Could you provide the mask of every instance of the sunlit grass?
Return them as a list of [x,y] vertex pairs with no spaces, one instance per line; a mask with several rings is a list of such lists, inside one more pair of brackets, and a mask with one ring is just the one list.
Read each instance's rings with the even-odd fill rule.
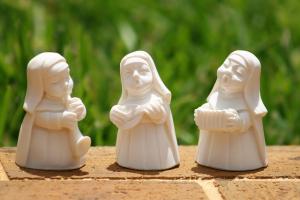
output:
[[0,86],[1,90],[0,105],[0,145],[11,146],[16,144],[19,127],[24,115],[22,107],[26,88],[26,66],[31,57],[42,51],[57,51],[65,56],[71,68],[71,73],[75,83],[74,96],[81,97],[88,110],[87,118],[79,124],[83,133],[92,137],[93,145],[114,145],[116,136],[116,129],[108,120],[108,113],[112,105],[116,103],[120,94],[119,62],[124,55],[131,51],[140,49],[148,51],[153,57],[162,78],[173,94],[171,106],[174,118],[179,144],[197,144],[198,132],[193,120],[193,110],[204,102],[216,78],[216,70],[230,52],[237,49],[244,49],[253,52],[262,62],[262,77],[261,90],[263,99],[269,111],[264,121],[267,144],[300,144],[300,85],[300,28],[299,24],[300,14],[299,0],[285,1],[253,1],[231,0],[228,4],[215,0],[196,1],[168,0],[158,2],[150,0],[132,1],[117,0],[111,1],[61,1],[57,0],[39,1],[17,1],[1,0],[0,5]]

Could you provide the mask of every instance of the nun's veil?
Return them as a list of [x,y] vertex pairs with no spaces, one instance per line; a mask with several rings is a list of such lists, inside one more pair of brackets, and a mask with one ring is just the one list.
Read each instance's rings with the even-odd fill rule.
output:
[[[156,67],[152,58],[151,57],[147,52],[143,51],[136,51],[126,55],[121,61],[120,64],[120,73],[122,85],[122,93],[120,98],[118,104],[121,104],[125,101],[128,96],[126,89],[124,87],[124,82],[122,72],[122,68],[125,64],[128,59],[133,58],[138,58],[144,60],[148,65],[149,66],[152,73],[153,79],[153,86],[152,86],[157,93],[162,96],[161,97],[165,104],[169,105],[171,100],[171,93],[167,87],[165,85],[161,79],[157,71]],[[177,142],[174,125],[171,111],[168,105],[168,110],[169,114],[168,118],[165,123],[167,130],[167,136],[170,142],[174,158],[177,164],[178,163],[179,163],[180,158],[179,157],[178,147]]]
[[[244,94],[245,99],[249,108],[255,115],[259,115],[264,116],[267,112],[267,110],[262,101],[260,93],[260,77],[261,65],[259,61],[256,56],[251,53],[247,51],[239,50],[238,50],[231,53],[226,60],[233,55],[236,55],[242,58],[245,62],[247,66],[244,67],[247,67],[250,71],[249,76],[245,87]],[[219,85],[219,79],[217,79],[212,90],[207,99],[209,101],[213,94],[218,91]]]
[[119,100],[119,104],[122,104],[123,102],[128,96],[126,89],[124,87],[124,82],[122,72],[122,68],[125,64],[128,59],[133,58],[139,58],[145,61],[148,65],[149,66],[152,73],[153,79],[153,87],[157,93],[161,95],[163,100],[166,102],[164,103],[170,104],[171,98],[171,93],[167,87],[165,85],[161,79],[158,73],[154,62],[150,55],[147,52],[143,51],[136,51],[126,55],[121,61],[120,64],[120,73],[122,85],[122,92],[121,96]]
[[16,159],[16,163],[21,166],[26,166],[28,156],[30,148],[32,130],[35,118],[35,112],[36,108],[41,101],[43,97],[44,93],[44,83],[47,78],[45,75],[55,64],[66,60],[58,53],[50,52],[45,52],[39,54],[30,60],[27,67],[27,89],[26,93],[25,100],[23,107],[26,112],[26,114],[24,118],[20,128],[17,146]]
[[54,65],[59,62],[66,61],[64,57],[57,53],[53,52],[45,52],[39,54],[29,61],[27,68],[27,89],[26,93],[25,100],[23,107],[26,112],[32,113],[41,100],[43,96],[44,92],[44,82],[45,78],[43,74],[45,72]]
[[[260,91],[260,81],[261,65],[259,61],[255,55],[247,51],[242,50],[238,50],[231,53],[226,60],[232,55],[236,55],[243,59],[246,64],[245,68],[249,69],[249,76],[246,83],[244,90],[244,97],[252,119],[255,131],[256,140],[260,154],[261,160],[264,165],[267,165],[265,145],[265,141],[262,121],[261,118],[267,114],[267,110],[261,98]],[[219,84],[220,80],[218,78],[212,90],[207,99],[208,103],[212,97],[215,96],[214,93],[218,92]]]

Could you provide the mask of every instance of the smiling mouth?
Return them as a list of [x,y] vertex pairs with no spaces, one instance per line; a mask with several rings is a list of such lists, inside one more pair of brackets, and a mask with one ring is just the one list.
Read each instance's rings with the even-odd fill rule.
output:
[[136,84],[135,89],[143,89],[143,85],[141,84],[137,85]]
[[135,83],[135,87],[141,87],[142,86],[142,82],[140,80],[136,80]]
[[229,81],[229,77],[226,75],[222,77],[222,81],[223,83],[227,83]]

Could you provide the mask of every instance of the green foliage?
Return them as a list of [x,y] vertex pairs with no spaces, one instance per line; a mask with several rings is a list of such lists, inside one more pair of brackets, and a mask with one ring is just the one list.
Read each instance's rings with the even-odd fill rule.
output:
[[277,0],[253,1],[233,0],[229,1],[205,0],[200,1],[170,0],[153,1],[149,0],[132,1],[118,0],[111,1],[57,0],[34,1],[24,0],[15,1],[3,0],[0,3],[0,87],[1,91],[0,104],[0,145],[16,145],[18,132],[24,113],[22,106],[26,89],[26,67],[29,60],[38,53],[45,51],[56,51],[65,56],[71,68],[71,73],[75,83],[74,96],[81,97],[88,110],[87,118],[79,124],[83,133],[92,137],[93,145],[115,145],[116,129],[109,121],[108,114],[110,109],[118,100],[121,88],[119,73],[119,63],[122,57],[131,51],[140,49],[148,51],[152,55],[162,79],[172,92],[172,108],[179,144],[197,144],[198,131],[193,121],[193,110],[203,104],[216,78],[216,70],[230,52],[237,49],[244,49],[253,52],[262,62],[262,74],[261,93],[269,112],[264,121],[267,144],[300,144],[300,92],[297,86],[300,86],[300,28],[299,24],[300,14],[300,4],[299,0],[281,1]]

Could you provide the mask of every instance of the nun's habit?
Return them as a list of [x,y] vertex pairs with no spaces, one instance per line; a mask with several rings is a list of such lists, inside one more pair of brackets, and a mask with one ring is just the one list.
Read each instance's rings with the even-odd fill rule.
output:
[[117,163],[124,167],[142,170],[159,170],[171,168],[179,164],[179,157],[178,148],[172,116],[170,108],[171,94],[160,78],[155,65],[150,55],[143,51],[137,51],[129,54],[124,57],[121,62],[120,67],[122,86],[122,93],[118,105],[129,106],[135,106],[131,104],[140,104],[139,100],[127,102],[128,94],[124,86],[124,78],[125,74],[122,73],[122,67],[124,66],[128,59],[140,59],[149,66],[153,76],[151,94],[148,102],[142,102],[146,104],[154,100],[160,101],[165,110],[164,116],[158,121],[154,122],[144,115],[127,124],[130,128],[125,129],[119,128],[118,132],[116,145],[117,157]]
[[[260,92],[260,76],[261,66],[259,60],[250,52],[238,50],[230,54],[229,57],[233,55],[240,57],[244,62],[249,71],[248,79],[240,98],[234,98],[228,101],[227,108],[233,108],[237,110],[239,114],[243,117],[246,129],[240,132],[228,133],[223,133],[204,130],[200,130],[200,135],[196,160],[199,164],[218,169],[240,171],[247,170],[251,170],[267,166],[267,161],[265,145],[264,133],[263,129],[262,118],[266,115],[267,111],[261,99]],[[218,78],[207,100],[208,102],[201,107],[214,110],[223,109],[227,109],[218,104],[218,101],[223,100],[219,91],[219,85],[220,81]]]
[[56,53],[49,52],[45,52],[34,57],[29,63],[27,69],[27,90],[24,105],[23,107],[26,113],[21,126],[17,145],[16,162],[19,166],[30,168],[50,170],[59,170],[79,168],[84,164],[84,159],[80,157],[75,158],[70,145],[70,139],[69,134],[66,129],[63,129],[60,123],[60,119],[62,112],[67,109],[63,103],[45,98],[44,93],[45,80],[49,77],[49,72],[54,65],[60,62],[66,62],[62,56]]

